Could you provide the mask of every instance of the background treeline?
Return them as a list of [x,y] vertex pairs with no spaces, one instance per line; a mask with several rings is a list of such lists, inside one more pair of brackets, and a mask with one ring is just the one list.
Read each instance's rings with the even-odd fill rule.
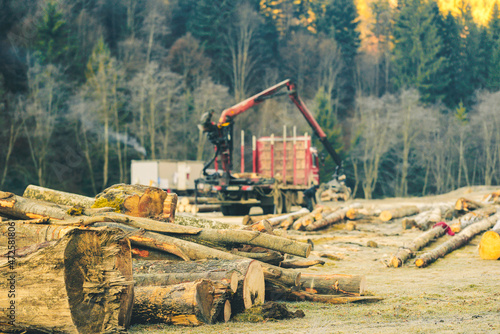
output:
[[[130,182],[130,159],[195,159],[208,160],[213,151],[197,127],[201,115],[212,108],[216,113],[286,78],[295,79],[300,93],[344,158],[344,168],[357,195],[362,197],[401,196],[441,193],[466,185],[500,184],[500,16],[497,3],[489,11],[490,20],[477,24],[471,6],[460,0],[454,16],[441,12],[433,0],[403,0],[396,5],[386,0],[375,0],[364,4],[371,16],[361,20],[352,0],[31,0],[0,0],[0,189],[20,192],[30,183],[91,195],[116,182]],[[285,97],[270,100],[240,116],[236,122],[236,129],[246,129],[246,136],[282,135],[283,125],[298,127],[299,133],[311,131],[297,110]],[[333,169],[328,157],[323,169],[326,181]]]

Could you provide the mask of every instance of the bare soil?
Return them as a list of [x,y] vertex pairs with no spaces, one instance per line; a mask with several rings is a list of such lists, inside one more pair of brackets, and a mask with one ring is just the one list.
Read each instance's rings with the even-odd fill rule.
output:
[[[291,310],[302,309],[307,316],[302,319],[257,323],[228,323],[189,328],[159,325],[135,326],[130,329],[131,333],[296,333],[481,333],[500,333],[500,261],[488,261],[479,259],[477,247],[481,236],[477,236],[467,245],[449,254],[426,268],[417,268],[411,259],[401,268],[389,268],[384,263],[397,249],[421,234],[420,230],[402,230],[400,219],[382,224],[359,224],[356,231],[346,231],[341,224],[325,231],[312,233],[298,232],[290,233],[295,239],[302,240],[312,239],[316,251],[325,251],[337,255],[339,260],[327,260],[325,265],[303,271],[336,274],[361,274],[366,276],[368,294],[383,297],[383,302],[334,305],[306,302],[286,303]],[[484,195],[499,189],[490,187],[473,187],[460,189],[448,194],[430,197],[360,201],[363,205],[382,209],[392,206],[411,204],[423,206],[435,203],[447,203],[451,205],[461,196],[480,201]],[[241,224],[241,217],[225,217],[211,215],[213,219]],[[422,251],[434,248],[451,237],[446,235]],[[375,241],[379,247],[367,247],[367,241]]]

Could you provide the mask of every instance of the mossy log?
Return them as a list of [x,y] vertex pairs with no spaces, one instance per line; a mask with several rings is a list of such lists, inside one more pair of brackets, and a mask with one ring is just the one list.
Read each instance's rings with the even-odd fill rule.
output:
[[[151,232],[145,232],[140,235],[133,235],[129,237],[132,243],[141,246],[146,246],[154,248],[154,244],[170,245],[182,252],[182,254],[191,260],[214,259],[224,259],[229,260],[244,259],[243,257],[195,243],[162,234]],[[259,262],[263,267],[265,279],[279,282],[288,286],[297,286],[300,282],[300,272],[292,270],[284,269],[265,263]],[[128,233],[137,233],[139,230],[123,224],[115,223],[97,223],[96,226],[116,227],[121,229]],[[145,237],[148,241],[148,244],[144,245],[142,241]],[[161,248],[155,248],[161,250]]]
[[[105,333],[122,331],[129,325],[133,299],[133,289],[130,244],[118,230],[73,229],[60,239],[30,246],[30,250],[18,249],[14,262],[9,263],[5,257],[0,257],[0,291],[6,291],[0,294],[0,306],[4,309],[0,313],[0,331],[5,332],[27,331],[69,333]],[[11,297],[6,293],[13,290]],[[15,319],[8,317],[15,314]],[[9,310],[10,305],[14,306]]]
[[350,275],[334,274],[328,275],[303,273],[301,276],[301,286],[307,293],[324,294],[332,295],[337,294],[345,294],[355,296],[359,296],[364,294],[366,286],[366,279],[364,275]]
[[200,218],[193,217],[184,215],[177,215],[175,219],[175,223],[183,226],[187,226],[205,229],[241,229],[242,227],[241,225],[226,223]]
[[453,232],[457,233],[468,226],[474,223],[490,216],[496,213],[498,209],[498,207],[494,205],[488,205],[488,206],[475,210],[464,215],[450,222],[449,225]]
[[147,287],[143,286],[135,288],[135,294],[132,318],[132,323],[162,323],[189,326],[197,326],[210,323],[212,318],[213,298],[213,292],[214,288],[212,282],[208,280],[198,280],[198,281],[166,286],[153,286]]
[[423,248],[433,240],[442,236],[446,233],[446,226],[439,225],[432,228],[418,237],[408,244],[400,248],[396,254],[391,258],[389,265],[396,268],[401,267],[409,258],[414,257],[416,252]]
[[485,232],[481,238],[479,245],[479,254],[481,259],[490,260],[496,260],[500,259],[500,219],[490,231]]
[[490,217],[482,220],[469,226],[438,247],[420,256],[416,259],[415,264],[418,267],[425,267],[437,260],[438,258],[443,257],[454,250],[459,248],[468,243],[473,237],[482,232],[491,228],[500,218],[500,212]]
[[410,205],[412,206],[401,206],[403,207],[396,208],[389,210],[382,211],[379,216],[380,219],[385,222],[395,219],[401,218],[414,215],[420,213],[420,209],[416,206]]
[[163,208],[164,202],[167,196],[166,192],[159,188],[140,185],[116,184],[106,189],[95,197],[95,202],[91,208],[112,207],[117,212],[137,217],[155,217],[160,216],[163,212]]
[[22,197],[44,201],[67,206],[80,206],[84,208],[91,208],[95,202],[95,198],[84,196],[66,192],[56,190],[33,185],[29,185],[25,190]]

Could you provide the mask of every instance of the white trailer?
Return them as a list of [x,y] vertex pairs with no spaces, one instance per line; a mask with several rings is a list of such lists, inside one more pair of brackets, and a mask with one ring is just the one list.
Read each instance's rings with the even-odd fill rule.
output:
[[158,187],[167,190],[171,190],[175,192],[190,192],[194,191],[195,185],[194,181],[201,176],[202,170],[204,165],[204,161],[192,161],[188,160],[184,161],[170,160],[132,160],[131,165],[131,183]]

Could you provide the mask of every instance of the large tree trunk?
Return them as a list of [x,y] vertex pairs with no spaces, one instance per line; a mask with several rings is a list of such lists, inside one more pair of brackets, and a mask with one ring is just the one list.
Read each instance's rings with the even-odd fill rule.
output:
[[366,284],[366,279],[364,275],[332,275],[310,274],[301,274],[301,286],[307,292],[321,294],[346,294],[356,296],[364,295]]
[[500,219],[496,224],[491,230],[484,233],[480,241],[479,248],[479,254],[481,259],[492,260],[498,260],[500,257]]
[[393,209],[384,211],[381,212],[379,218],[383,221],[385,222],[394,219],[401,218],[414,215],[419,213],[421,211],[415,206],[404,206],[397,208]]
[[498,213],[479,222],[475,223],[470,226],[466,228],[461,232],[453,237],[449,240],[438,247],[424,254],[416,259],[415,263],[417,267],[423,267],[427,266],[437,260],[438,258],[443,257],[454,250],[459,248],[466,244],[476,235],[492,227],[500,218],[500,214]]
[[211,322],[213,305],[213,293],[214,287],[211,281],[207,280],[198,280],[198,281],[166,286],[143,286],[135,288],[135,295],[132,319],[133,323],[161,323],[190,326],[196,326]]
[[[115,230],[89,230],[75,229],[68,232],[62,239],[43,243],[17,250],[15,262],[9,265],[6,258],[0,257],[0,290],[5,292],[0,295],[0,306],[4,311],[0,313],[0,331],[12,332],[25,330],[47,332],[86,333],[105,333],[122,330],[129,325],[133,299],[133,289],[130,245],[127,239],[121,239],[122,233]],[[7,293],[10,289],[14,292],[11,299]],[[11,305],[16,308],[14,313],[8,309]],[[8,317],[15,314],[15,319]],[[8,325],[13,320],[13,326]]]
[[163,211],[163,205],[168,193],[158,188],[139,185],[116,184],[106,189],[101,193],[97,195],[94,203],[93,208],[112,207],[117,212],[137,217],[156,217],[161,215]]
[[80,206],[86,208],[90,208],[95,203],[95,199],[93,198],[75,194],[32,185],[29,185],[24,192],[23,197],[33,199],[64,205],[69,206]]

